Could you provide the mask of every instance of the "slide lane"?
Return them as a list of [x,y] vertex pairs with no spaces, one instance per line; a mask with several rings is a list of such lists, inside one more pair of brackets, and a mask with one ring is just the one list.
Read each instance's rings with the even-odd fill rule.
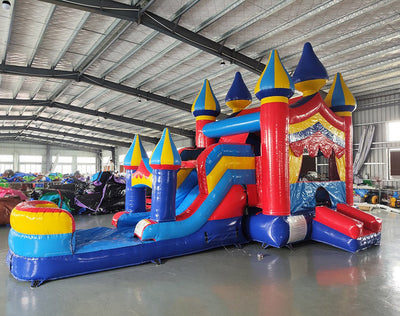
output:
[[[178,179],[176,195],[176,215],[178,215],[184,211],[195,199],[199,193],[197,178],[197,173],[195,168],[184,168],[179,170],[178,175]],[[112,219],[112,225],[118,228],[133,227],[141,220],[150,218],[150,211],[142,212],[134,212],[122,211],[115,214]]]
[[[135,235],[142,240],[153,240],[157,241],[184,237],[198,231],[210,218],[217,209],[219,209],[219,216],[210,219],[222,219],[237,216],[239,212],[243,212],[243,207],[240,202],[243,198],[243,194],[236,194],[239,188],[233,189],[235,185],[256,184],[255,167],[255,159],[250,145],[218,144],[212,146],[201,154],[198,159],[199,195],[189,207],[179,216],[176,221],[158,223],[150,220],[144,220],[138,223],[135,229]],[[232,193],[227,197],[232,188],[236,193]],[[225,206],[228,202],[230,206]]]
[[[11,235],[10,247],[7,257],[7,264],[15,279],[31,281],[34,286],[40,285],[43,281],[122,267],[206,250],[225,245],[245,242],[241,227],[241,217],[247,204],[245,191],[241,184],[255,184],[254,156],[252,157],[251,147],[246,145],[224,145],[218,144],[212,149],[213,155],[205,155],[201,162],[198,192],[192,193],[196,197],[189,207],[173,222],[163,222],[145,227],[144,231],[147,235],[148,240],[141,240],[133,235],[132,227],[117,229],[102,227],[86,230],[75,230],[73,218],[54,205],[43,205],[35,201],[25,203],[27,209],[21,209],[23,217],[14,212],[11,225],[16,233]],[[230,160],[225,157],[236,157],[239,155],[246,158],[241,166],[234,163],[224,165]],[[24,225],[29,220],[35,219],[38,225]],[[223,164],[217,164],[224,157]]]

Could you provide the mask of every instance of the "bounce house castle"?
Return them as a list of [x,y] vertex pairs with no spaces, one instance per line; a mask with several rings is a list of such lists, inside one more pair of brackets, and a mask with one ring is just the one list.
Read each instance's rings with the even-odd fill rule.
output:
[[[306,43],[299,63],[292,77],[285,70],[276,51],[272,51],[266,66],[255,87],[255,95],[262,102],[259,107],[246,109],[252,98],[240,74],[236,73],[234,81],[226,97],[226,102],[233,110],[233,114],[225,120],[215,121],[221,109],[207,79],[193,104],[192,112],[196,119],[196,146],[178,151],[173,142],[169,130],[165,129],[149,160],[137,134],[124,160],[126,171],[126,210],[114,215],[112,222],[115,228],[98,227],[85,230],[75,230],[74,218],[67,212],[48,201],[30,201],[19,204],[12,212],[7,261],[12,274],[16,279],[30,281],[37,286],[44,281],[138,264],[201,251],[227,245],[236,245],[252,241],[262,242],[263,246],[281,247],[308,240],[319,241],[354,253],[380,243],[381,220],[353,207],[352,136],[352,113],[356,106],[355,100],[338,73],[324,101],[318,92],[328,80],[327,72],[315,54],[310,44]],[[329,159],[329,181],[304,182],[298,181],[304,153],[312,157],[322,155]],[[304,93],[301,97],[292,98],[295,89]],[[151,199],[145,194],[151,187]]]

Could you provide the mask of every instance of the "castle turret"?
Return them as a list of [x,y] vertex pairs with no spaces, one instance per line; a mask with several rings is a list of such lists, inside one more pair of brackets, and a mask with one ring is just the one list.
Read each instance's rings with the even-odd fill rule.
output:
[[202,148],[206,147],[214,143],[216,141],[212,138],[207,137],[203,133],[203,127],[207,124],[215,121],[220,112],[220,107],[219,103],[214,94],[211,88],[209,81],[205,79],[202,88],[196,98],[192,106],[191,110],[196,119],[196,146]]
[[151,213],[150,218],[155,221],[159,222],[166,221],[171,221],[175,220],[175,204],[177,180],[177,171],[181,165],[181,159],[177,149],[171,138],[168,128],[165,128],[161,138],[154,150],[150,159],[150,165],[153,170],[152,199]]
[[142,160],[148,158],[145,150],[142,144],[141,139],[139,135],[135,135],[133,142],[128,151],[124,159],[124,165],[126,172],[126,181],[125,204],[125,210],[128,212],[142,212],[146,211],[146,207],[145,188],[143,187],[138,188],[132,186],[132,176],[138,168]]
[[336,73],[333,83],[325,99],[325,103],[338,115],[343,117],[345,122],[345,153],[346,197],[347,204],[352,205],[353,203],[353,142],[352,113],[356,108],[356,100],[346,85],[340,73]]
[[294,86],[291,78],[283,66],[276,50],[273,50],[270,55],[266,66],[257,83],[254,91],[257,98],[261,101],[260,116],[261,158],[261,181],[262,187],[261,198],[264,215],[290,215],[289,167],[289,145],[288,134],[289,114],[288,99],[294,94]]
[[234,80],[226,96],[225,101],[228,106],[232,109],[234,113],[238,112],[246,108],[252,102],[252,98],[251,94],[243,80],[240,72],[236,72]]
[[327,72],[325,68],[316,55],[310,43],[308,42],[304,45],[302,54],[299,62],[294,72],[292,77],[295,89],[302,92],[304,96],[308,96],[314,94],[320,90],[326,83],[329,78]]

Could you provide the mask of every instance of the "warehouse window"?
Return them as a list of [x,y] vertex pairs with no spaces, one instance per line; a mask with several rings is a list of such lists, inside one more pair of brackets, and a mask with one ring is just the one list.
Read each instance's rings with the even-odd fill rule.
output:
[[390,168],[390,175],[396,177],[400,177],[400,149],[396,149],[394,150],[390,150],[389,154]]
[[400,141],[400,121],[396,121],[392,122],[389,122],[388,125],[388,141]]
[[42,156],[30,155],[20,155],[19,158],[19,162],[20,162],[19,166],[19,170],[20,172],[29,173],[41,173],[42,171]]
[[2,173],[6,170],[13,170],[13,155],[0,155],[0,172]]
[[52,162],[54,167],[53,170],[55,172],[63,174],[71,174],[72,172],[72,157],[70,156],[52,156]]
[[93,175],[96,171],[96,158],[94,157],[77,157],[77,169],[81,174],[86,175]]

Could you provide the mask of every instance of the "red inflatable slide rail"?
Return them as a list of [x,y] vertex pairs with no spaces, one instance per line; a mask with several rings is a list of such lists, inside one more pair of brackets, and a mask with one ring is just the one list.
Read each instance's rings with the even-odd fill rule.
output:
[[362,222],[335,211],[324,206],[316,207],[316,214],[314,220],[335,230],[346,235],[351,238],[356,239],[362,235],[363,228],[363,224]]
[[381,231],[382,223],[382,219],[376,217],[370,214],[366,213],[346,204],[337,204],[337,211],[347,216],[351,217],[360,221],[363,222],[363,227],[368,230],[372,232],[376,233]]
[[382,220],[348,205],[344,204],[337,204],[337,211],[335,211],[326,207],[316,207],[316,214],[314,220],[335,230],[351,238],[355,239],[374,233],[380,232]]

